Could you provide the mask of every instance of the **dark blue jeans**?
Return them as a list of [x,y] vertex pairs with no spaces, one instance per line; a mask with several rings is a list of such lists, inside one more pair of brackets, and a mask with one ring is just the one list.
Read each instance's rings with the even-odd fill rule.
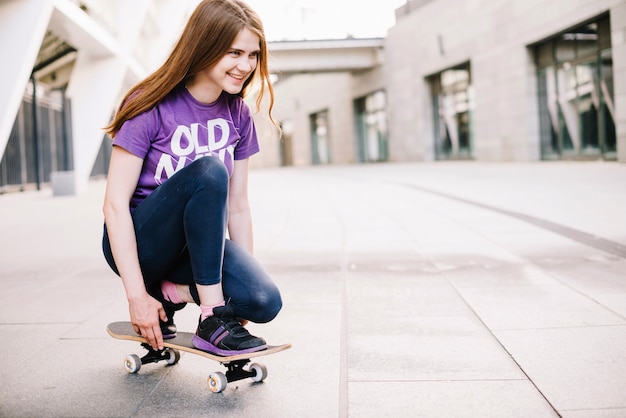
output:
[[[213,285],[221,282],[225,298],[233,306],[238,317],[259,323],[270,322],[282,308],[282,300],[278,289],[261,265],[248,253],[226,237],[228,209],[227,205],[229,177],[227,169],[218,158],[204,157],[195,161],[172,176],[142,201],[132,212],[140,266],[148,293],[162,302],[161,281],[168,280],[175,283],[189,285],[195,302],[199,304],[196,285]],[[105,224],[103,238],[103,250],[105,258],[115,273],[119,274],[112,255],[107,229]]]

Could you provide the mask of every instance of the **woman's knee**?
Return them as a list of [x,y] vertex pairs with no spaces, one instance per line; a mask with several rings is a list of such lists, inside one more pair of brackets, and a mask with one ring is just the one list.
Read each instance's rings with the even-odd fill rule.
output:
[[214,192],[221,190],[227,193],[229,181],[229,173],[224,163],[216,157],[202,157],[195,161],[190,165],[188,167],[192,173],[193,178],[202,185],[210,185]]
[[266,323],[272,321],[279,313],[282,307],[282,299],[280,293],[276,287],[270,288],[260,292],[255,292],[255,293],[249,303],[250,312],[254,312],[254,318],[249,319],[256,323]]
[[225,296],[230,298],[240,311],[241,317],[257,323],[265,323],[274,319],[282,308],[282,298],[278,288],[269,275],[256,259],[231,240],[226,239],[223,264],[223,287]]

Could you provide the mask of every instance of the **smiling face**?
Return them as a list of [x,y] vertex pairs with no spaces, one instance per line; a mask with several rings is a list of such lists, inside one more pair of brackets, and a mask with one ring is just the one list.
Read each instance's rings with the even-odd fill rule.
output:
[[225,55],[214,65],[198,74],[186,84],[191,94],[198,100],[207,103],[212,103],[218,98],[222,91],[232,94],[240,93],[246,80],[252,75],[257,66],[260,52],[260,40],[258,36],[245,27],[237,36]]

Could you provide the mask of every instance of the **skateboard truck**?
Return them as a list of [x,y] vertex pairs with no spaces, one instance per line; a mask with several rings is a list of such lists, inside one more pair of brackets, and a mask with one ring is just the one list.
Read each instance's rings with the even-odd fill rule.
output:
[[[264,380],[267,375],[267,371],[264,366],[257,364],[252,364],[249,370],[245,370],[244,367],[249,363],[250,359],[244,359],[242,360],[238,360],[222,364],[228,368],[225,375],[229,383],[230,382],[241,380],[248,378],[258,382]],[[256,381],[257,376],[262,377]],[[257,366],[259,367],[252,367]]]
[[259,382],[264,381],[268,374],[267,369],[263,364],[251,363],[247,371],[244,367],[251,361],[248,359],[240,359],[222,363],[227,369],[226,374],[219,372],[214,372],[209,375],[207,382],[209,389],[213,392],[218,393],[223,391],[226,387],[228,383],[241,380],[248,378],[255,382]]
[[124,361],[124,365],[129,374],[137,373],[140,370],[142,365],[153,363],[157,363],[161,361],[166,361],[168,365],[174,365],[179,361],[180,357],[179,351],[171,348],[165,348],[161,350],[155,350],[148,343],[143,343],[140,345],[148,351],[146,355],[140,358],[140,357],[134,354],[127,356]]

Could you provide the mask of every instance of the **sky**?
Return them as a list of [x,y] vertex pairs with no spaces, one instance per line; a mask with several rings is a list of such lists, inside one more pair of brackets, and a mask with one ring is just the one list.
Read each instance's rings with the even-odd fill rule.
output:
[[351,37],[360,38],[385,37],[388,29],[395,24],[395,9],[405,4],[407,0],[371,0],[366,2],[362,0],[245,0],[249,5],[257,11],[263,21],[268,41],[312,39],[330,39]]

